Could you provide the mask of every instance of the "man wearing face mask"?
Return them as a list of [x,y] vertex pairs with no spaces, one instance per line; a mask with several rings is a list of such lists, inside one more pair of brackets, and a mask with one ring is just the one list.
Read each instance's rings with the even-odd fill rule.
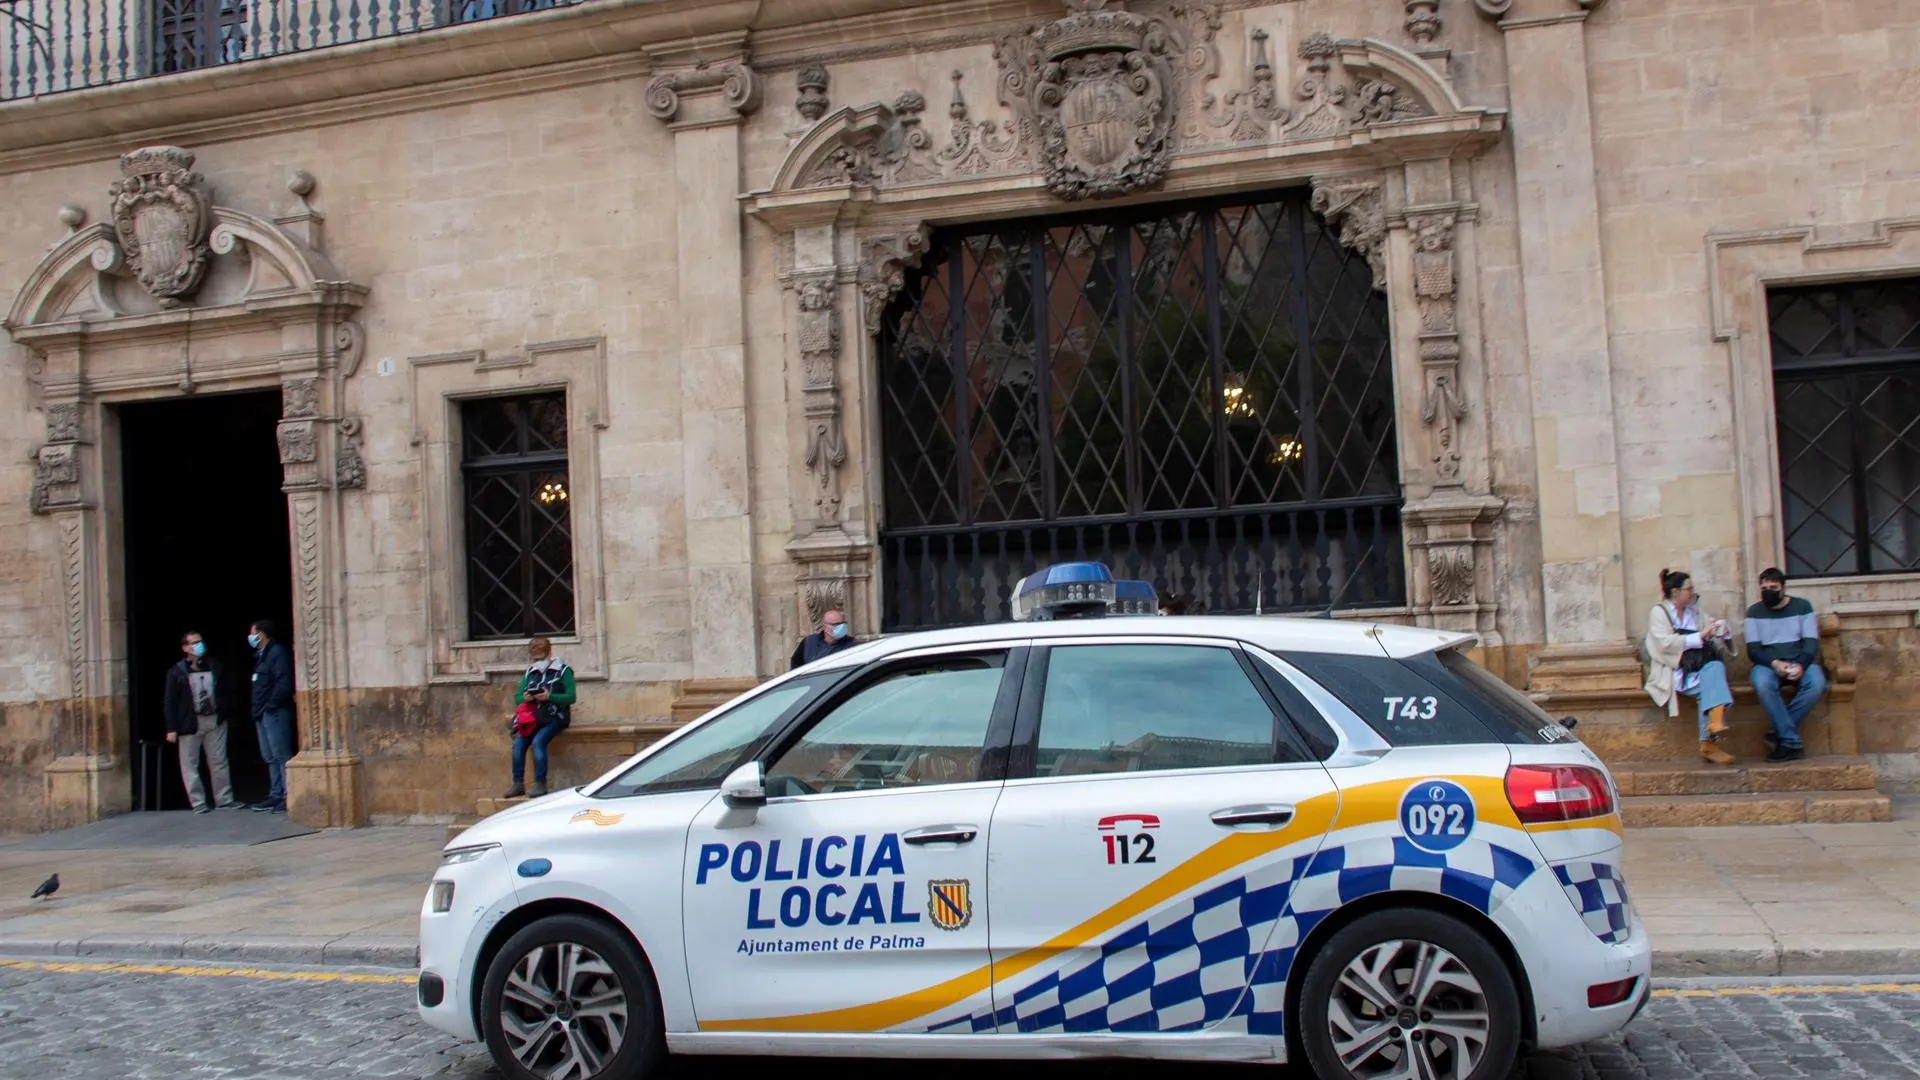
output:
[[[1749,678],[1773,728],[1767,739],[1769,761],[1780,762],[1804,758],[1799,728],[1827,690],[1826,676],[1817,661],[1819,632],[1816,617],[1809,600],[1787,596],[1785,574],[1778,569],[1769,567],[1759,577],[1761,600],[1747,610],[1745,622],[1747,653],[1753,663]],[[1792,689],[1791,702],[1783,700],[1783,690]]]
[[796,647],[790,659],[790,668],[796,668],[859,643],[852,635],[843,612],[837,609],[830,609],[823,614],[819,633],[808,634]]
[[261,754],[269,772],[269,792],[265,800],[250,807],[253,811],[283,813],[286,809],[285,764],[294,754],[294,675],[287,649],[273,638],[274,628],[271,622],[263,619],[251,624],[248,641],[255,652],[251,702]]
[[236,807],[228,766],[226,728],[220,716],[217,695],[223,683],[220,664],[206,655],[206,644],[198,632],[184,634],[181,645],[185,658],[168,670],[165,683],[164,706],[168,742],[177,744],[180,770],[194,813],[207,813],[212,811],[200,776],[200,760],[203,750],[215,791],[216,805],[223,810]]

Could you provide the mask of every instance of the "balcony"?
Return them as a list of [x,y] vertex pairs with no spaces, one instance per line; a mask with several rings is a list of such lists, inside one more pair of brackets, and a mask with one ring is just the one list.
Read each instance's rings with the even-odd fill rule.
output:
[[6,64],[0,79],[0,101],[31,98],[394,37],[567,6],[579,0],[0,0],[0,53]]

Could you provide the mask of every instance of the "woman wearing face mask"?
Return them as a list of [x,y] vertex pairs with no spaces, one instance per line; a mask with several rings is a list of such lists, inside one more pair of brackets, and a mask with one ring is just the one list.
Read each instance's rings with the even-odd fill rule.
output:
[[512,752],[512,786],[503,797],[514,798],[527,794],[523,784],[526,753],[531,748],[535,773],[532,796],[536,798],[547,794],[548,743],[570,724],[570,708],[576,699],[575,675],[567,664],[552,655],[551,642],[545,637],[535,637],[529,643],[530,664],[515,695],[516,711],[512,726],[514,737]]
[[1725,620],[1707,618],[1696,605],[1697,593],[1688,574],[1663,569],[1660,577],[1664,601],[1651,608],[1644,646],[1650,672],[1644,688],[1656,703],[1666,707],[1670,717],[1678,715],[1678,696],[1685,695],[1696,698],[1701,758],[1716,765],[1731,765],[1736,759],[1716,745],[1730,730],[1725,714],[1732,701],[1724,657],[1731,653],[1732,630]]
[[790,667],[797,668],[823,657],[858,644],[857,639],[853,637],[843,612],[837,609],[830,609],[823,614],[819,632],[807,636],[797,645],[790,659]]

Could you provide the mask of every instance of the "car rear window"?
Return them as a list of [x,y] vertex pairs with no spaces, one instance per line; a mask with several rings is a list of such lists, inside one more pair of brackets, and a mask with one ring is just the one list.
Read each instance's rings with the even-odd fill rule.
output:
[[1492,742],[1537,746],[1568,739],[1572,736],[1521,694],[1454,648],[1402,661],[1387,657],[1315,653],[1284,653],[1284,659],[1321,684],[1393,746],[1463,745]]

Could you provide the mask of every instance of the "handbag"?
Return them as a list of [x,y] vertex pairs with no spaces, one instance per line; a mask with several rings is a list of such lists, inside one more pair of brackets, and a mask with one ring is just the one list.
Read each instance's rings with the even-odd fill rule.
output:
[[538,724],[538,713],[533,702],[522,702],[516,708],[512,727],[515,736],[524,738],[532,735]]
[[[1709,663],[1716,660],[1725,661],[1725,655],[1721,645],[1717,639],[1703,635],[1703,646],[1699,648],[1690,648],[1683,651],[1676,669],[1685,674],[1695,674]],[[1663,604],[1662,609],[1669,621],[1670,629],[1678,633],[1677,625],[1673,621],[1672,613]]]

